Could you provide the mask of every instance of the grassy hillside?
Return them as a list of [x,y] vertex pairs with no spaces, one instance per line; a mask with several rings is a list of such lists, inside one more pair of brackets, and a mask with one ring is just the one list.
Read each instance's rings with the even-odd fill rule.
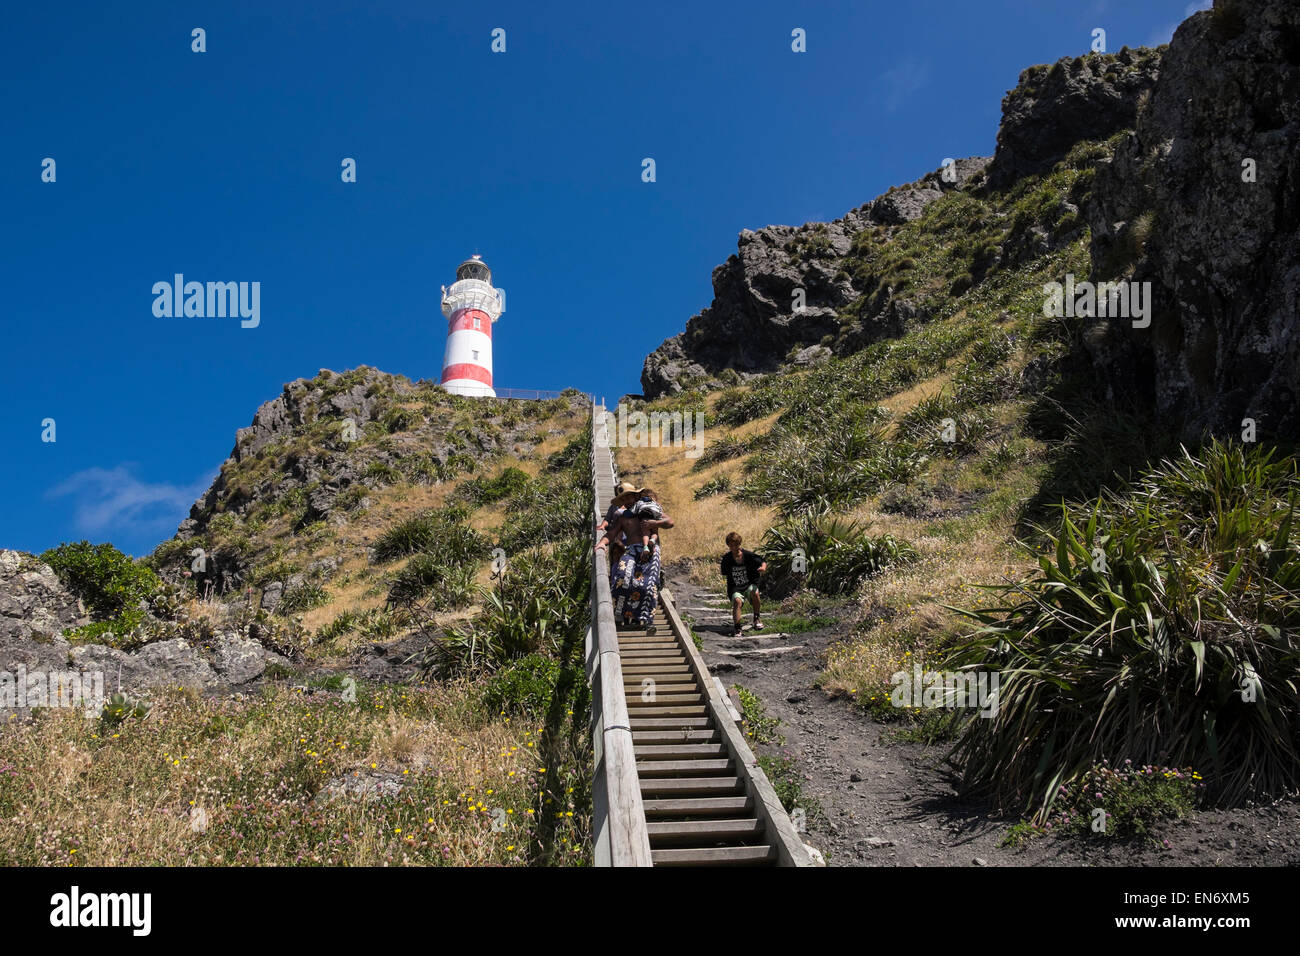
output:
[[[1289,535],[1296,463],[1252,444],[1210,445],[1185,457],[1141,418],[1106,398],[1077,360],[1087,320],[1044,316],[1045,282],[1089,278],[1088,230],[1079,214],[1099,162],[1108,161],[1115,141],[1081,143],[1051,171],[997,192],[981,185],[947,194],[906,225],[864,229],[845,263],[861,296],[841,313],[846,336],[860,317],[880,314],[880,296],[906,298],[920,317],[882,340],[808,370],[776,373],[716,392],[697,388],[648,404],[650,410],[708,411],[707,447],[694,462],[679,448],[620,448],[620,467],[659,492],[679,526],[664,534],[667,559],[687,559],[697,581],[714,584],[725,533],[735,529],[770,561],[769,590],[797,611],[803,588],[839,595],[854,632],[828,654],[819,682],[829,694],[847,696],[877,720],[907,723],[926,737],[951,740],[969,793],[990,796],[1008,810],[1050,811],[1065,784],[1080,780],[1103,761],[1195,769],[1205,799],[1226,802],[1285,791],[1300,782],[1300,712],[1295,647],[1285,633],[1296,612],[1291,575],[1300,553]],[[948,709],[901,709],[890,702],[891,675],[926,669],[997,670],[1003,677],[1003,707],[995,721]],[[796,548],[807,571],[791,573]],[[1244,702],[1241,687],[1257,688],[1260,696]],[[1102,742],[1088,737],[1097,724],[1106,728]],[[1178,502],[1154,514],[1147,503]]]
[[[582,652],[588,609],[590,407],[584,395],[532,403],[460,399],[431,386],[364,369],[290,385],[296,400],[266,415],[276,426],[246,430],[184,537],[163,543],[147,562],[162,576],[144,575],[175,604],[174,620],[124,621],[117,603],[106,607],[93,637],[132,651],[175,636],[200,645],[230,631],[278,651],[286,659],[232,696],[175,686],[121,697],[96,721],[65,710],[40,710],[0,727],[0,863],[33,865],[208,864],[581,864],[589,861],[590,740]],[[226,594],[198,602],[182,573],[195,546],[216,557],[233,578]],[[58,564],[70,587],[101,587],[100,569],[121,572],[109,549],[74,549]],[[356,437],[340,438],[349,417]]]

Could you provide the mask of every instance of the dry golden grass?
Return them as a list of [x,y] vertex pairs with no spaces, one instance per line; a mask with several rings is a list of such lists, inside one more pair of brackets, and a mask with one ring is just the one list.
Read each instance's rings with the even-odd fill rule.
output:
[[987,594],[978,586],[1013,579],[1029,568],[1032,561],[1013,543],[1011,520],[1003,519],[958,544],[925,531],[926,521],[864,509],[855,510],[854,516],[868,523],[873,534],[889,533],[911,542],[921,556],[917,562],[867,580],[857,594],[859,616],[874,621],[873,611],[888,611],[883,620],[862,629],[830,651],[819,683],[831,695],[879,694],[889,683],[889,677],[917,656],[923,659],[940,648],[965,626],[963,619],[945,606],[979,606]]
[[[473,686],[455,681],[432,688],[360,688],[355,703],[335,694],[305,696],[282,688],[247,700],[214,701],[179,692],[160,694],[150,715],[113,728],[70,711],[48,711],[29,721],[12,720],[0,726],[0,766],[21,768],[21,773],[0,774],[0,865],[279,865],[524,864],[539,810],[561,809],[561,854],[583,862],[585,819],[572,816],[574,780],[565,780],[555,793],[543,792],[540,727],[478,710]],[[400,794],[383,800],[321,795],[327,783],[385,781]]]
[[730,531],[738,531],[749,543],[756,543],[771,524],[773,513],[771,509],[737,502],[718,496],[694,501],[694,491],[709,477],[725,473],[732,474],[734,482],[739,479],[740,463],[735,461],[725,462],[700,472],[690,471],[696,459],[686,458],[683,448],[618,448],[616,454],[620,473],[655,491],[665,511],[674,521],[674,527],[661,532],[665,556],[668,561],[718,558],[726,550],[725,537]]

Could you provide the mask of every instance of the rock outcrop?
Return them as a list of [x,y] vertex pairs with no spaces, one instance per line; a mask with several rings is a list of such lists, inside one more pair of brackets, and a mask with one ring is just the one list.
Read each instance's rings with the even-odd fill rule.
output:
[[[230,626],[187,637],[178,636],[152,642],[132,652],[102,644],[68,640],[63,631],[90,623],[80,600],[61,582],[51,567],[29,553],[0,549],[0,674],[99,673],[105,695],[119,690],[135,695],[151,688],[185,686],[204,691],[237,687],[259,678],[271,663],[285,664],[289,661]],[[12,705],[0,692],[0,708],[7,709]]]
[[1046,172],[1076,144],[1086,140],[1101,140],[1133,127],[1142,96],[1151,90],[1159,76],[1162,48],[1124,49],[1117,53],[1062,58],[1054,64],[1031,67],[1021,72],[1018,84],[1004,97],[995,155],[987,173],[990,188],[1003,188],[1024,177]]
[[805,364],[818,353],[808,351],[841,331],[840,311],[859,296],[844,265],[857,233],[872,226],[895,227],[920,217],[927,205],[951,189],[966,188],[990,161],[986,158],[966,158],[906,186],[895,188],[832,222],[741,231],[737,253],[713,271],[713,304],[687,322],[686,331],[669,339],[646,358],[641,377],[643,393],[648,399],[680,390],[685,382],[714,378],[730,370],[734,381],[776,370],[790,364]]
[[1097,369],[1113,393],[1154,403],[1156,412],[1187,440],[1208,432],[1241,433],[1245,418],[1257,422],[1260,437],[1300,439],[1300,125],[1300,5],[1259,0],[1219,0],[1212,10],[1189,17],[1178,29],[1168,49],[1148,106],[1139,114],[1135,131],[1121,144],[1110,167],[1097,174],[1091,211],[1094,273],[1152,282],[1155,308],[1149,329],[1116,320],[1088,339]]

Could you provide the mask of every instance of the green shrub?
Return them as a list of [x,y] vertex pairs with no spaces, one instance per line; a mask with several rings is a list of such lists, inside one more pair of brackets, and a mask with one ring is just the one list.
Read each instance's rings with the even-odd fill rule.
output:
[[123,650],[133,650],[146,643],[139,631],[145,621],[144,611],[133,607],[124,610],[110,618],[97,621],[64,632],[65,636],[74,643],[89,643],[104,644]]
[[282,615],[288,615],[308,610],[325,604],[328,600],[328,595],[322,586],[315,582],[305,582],[297,586],[286,589],[280,603],[276,608],[276,613]]
[[519,715],[532,720],[539,720],[545,715],[561,671],[560,665],[552,658],[539,654],[529,654],[507,665],[490,677],[484,686],[484,702],[489,712]]
[[359,616],[353,611],[345,610],[328,623],[319,628],[316,637],[323,642],[332,641],[353,632],[357,627]]
[[416,412],[397,406],[388,410],[381,418],[381,423],[389,434],[403,431],[407,431],[419,423],[420,419]]
[[963,790],[991,794],[1002,806],[1036,807],[1040,820],[1061,791],[1100,762],[1201,767],[1213,798],[1231,804],[1256,794],[1277,794],[1300,786],[1300,686],[1295,677],[1300,648],[1294,636],[1300,620],[1300,549],[1291,534],[1296,495],[1300,488],[1295,459],[1215,441],[1197,454],[1164,461],[1124,493],[1107,492],[1086,508],[1063,506],[1061,522],[1034,574],[1019,583],[995,587],[1004,599],[998,606],[962,612],[982,625],[954,654],[948,665],[1000,671],[999,705],[994,718],[969,720],[953,754],[964,770]]
[[54,570],[60,581],[81,599],[92,616],[101,621],[115,617],[153,595],[161,586],[161,581],[151,568],[135,561],[108,543],[91,545],[87,540],[75,543],[64,543],[41,554],[40,558]]
[[578,463],[588,460],[588,441],[582,435],[578,435],[568,441],[562,448],[547,457],[544,469],[549,472],[559,472],[566,471],[572,468]]
[[438,609],[453,609],[467,606],[473,601],[475,569],[473,565],[460,563],[449,563],[443,554],[415,554],[403,569],[395,576],[388,598],[390,602],[405,602],[429,597]]
[[436,642],[419,658],[423,672],[435,676],[466,671],[492,670],[506,663],[531,654],[554,654],[565,634],[589,617],[588,598],[590,583],[590,545],[585,537],[570,539],[552,547],[538,546],[512,558],[491,590],[482,595],[483,611],[472,621]]
[[749,449],[749,443],[730,434],[726,434],[707,443],[699,457],[692,466],[692,470],[702,470],[719,462],[735,458],[745,454]]
[[398,467],[405,479],[412,484],[432,484],[440,480],[440,469],[439,462],[428,453],[406,455],[399,459]]
[[749,473],[745,483],[733,494],[736,499],[773,505],[783,517],[857,501],[872,495],[889,482],[912,482],[922,473],[928,459],[906,444],[888,440],[881,431],[845,422],[836,439],[800,434],[784,435],[772,448],[746,464]]
[[[1159,824],[1167,820],[1185,818],[1196,808],[1204,787],[1200,774],[1191,768],[1182,769],[1151,765],[1141,766],[1125,761],[1112,767],[1104,762],[1091,768],[1072,785],[1060,787],[1055,807],[1043,829],[1089,836],[1096,835],[1122,840],[1153,836]],[[1098,810],[1105,811],[1104,828],[1093,824],[1101,819]]]
[[150,704],[141,700],[134,699],[123,693],[117,691],[105,702],[100,716],[105,728],[115,729],[127,720],[132,718],[141,719],[147,717],[152,708]]
[[784,739],[777,730],[780,724],[780,719],[768,715],[760,697],[738,684],[735,687],[740,704],[741,726],[746,736],[757,743],[771,743],[784,744]]
[[515,495],[506,500],[507,521],[499,533],[498,545],[510,555],[542,543],[559,541],[575,535],[585,534],[590,528],[592,519],[592,491],[587,486],[575,486],[567,480],[554,479],[547,475],[546,480],[532,483],[524,493]]
[[383,461],[376,460],[369,463],[363,474],[364,478],[375,482],[381,485],[390,485],[402,481],[402,473],[395,467]]

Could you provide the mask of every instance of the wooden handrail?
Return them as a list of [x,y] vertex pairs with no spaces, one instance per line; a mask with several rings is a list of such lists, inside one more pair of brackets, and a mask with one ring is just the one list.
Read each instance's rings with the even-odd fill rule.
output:
[[[652,866],[652,859],[625,695],[619,646],[611,597],[607,551],[592,551],[591,626],[588,634],[586,664],[592,691],[592,725],[595,771],[593,786],[593,837],[596,866]],[[612,492],[614,476],[604,405],[592,403],[592,474],[594,526],[603,518],[602,492]]]
[[813,865],[807,850],[767,776],[730,714],[714,680],[693,640],[691,629],[680,618],[670,591],[666,589],[661,594],[663,608],[673,634],[685,652],[688,666],[706,695],[710,712],[736,762],[736,771],[747,781],[747,789],[755,796],[755,812],[765,824],[778,854],[778,866],[809,867]]

